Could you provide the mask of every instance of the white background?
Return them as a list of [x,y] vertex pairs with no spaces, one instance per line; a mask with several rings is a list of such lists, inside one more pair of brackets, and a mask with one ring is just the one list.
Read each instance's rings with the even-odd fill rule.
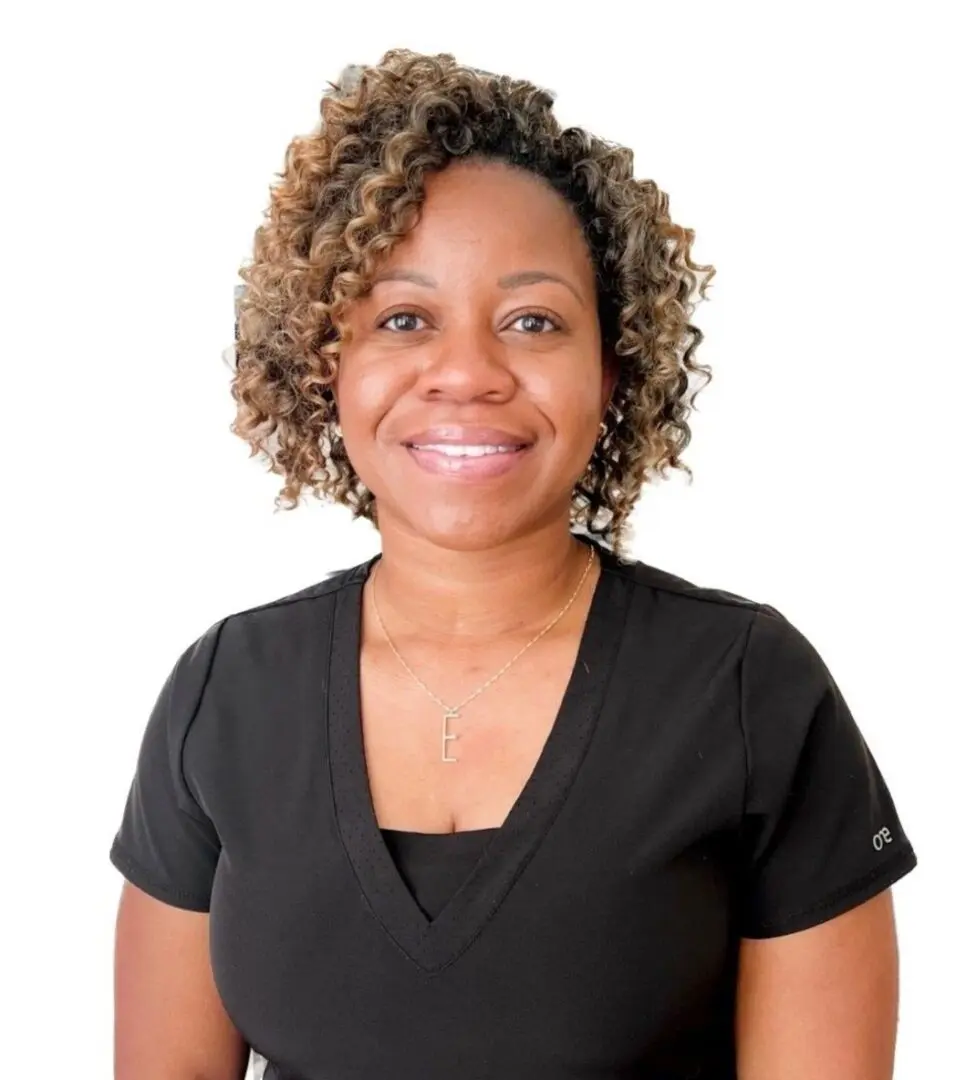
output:
[[950,1075],[961,1055],[963,940],[963,654],[962,512],[964,178],[955,161],[961,142],[962,51],[948,4],[577,4],[249,3],[23,5],[4,30],[3,303],[4,492],[3,851],[4,1074],[104,1078],[111,1074],[113,926],[121,878],[107,860],[150,706],[179,652],[218,617],[296,590],[376,551],[377,534],[336,507],[273,512],[277,482],[228,430],[233,410],[222,351],[232,343],[232,291],[289,139],[315,126],[320,92],[347,62],[374,62],[391,45],[450,52],[471,65],[527,77],[558,92],[558,116],[634,148],[636,170],[670,193],[672,217],[698,233],[693,257],[719,271],[694,319],[707,335],[697,357],[713,366],[716,380],[700,394],[687,456],[696,483],[673,478],[645,492],[636,519],[634,554],[676,574],[774,604],[812,639],[835,675],[887,779],[921,866],[895,887],[902,972],[897,1078]]

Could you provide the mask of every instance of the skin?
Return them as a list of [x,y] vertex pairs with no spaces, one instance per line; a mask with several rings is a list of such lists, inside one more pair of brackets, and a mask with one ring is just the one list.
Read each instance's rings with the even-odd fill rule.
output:
[[213,980],[208,947],[208,914],[181,910],[156,900],[130,883],[124,882],[116,922],[114,972],[114,1080],[243,1080],[249,1057],[247,1045],[227,1015]]
[[[376,497],[381,538],[380,595],[426,645],[468,641],[478,648],[549,621],[570,595],[582,569],[585,553],[568,535],[571,488],[587,466],[617,373],[617,366],[602,354],[593,265],[575,218],[566,203],[537,177],[496,163],[459,163],[428,179],[421,221],[384,262],[371,293],[350,311],[351,344],[343,348],[334,391],[347,451],[359,476]],[[451,421],[494,426],[524,433],[535,441],[525,463],[497,482],[463,483],[426,474],[415,465],[399,441],[432,424]],[[541,271],[562,278],[501,287],[500,281],[524,271]],[[407,273],[421,276],[433,285],[398,279]],[[524,317],[538,312],[557,322],[559,330],[545,320]]]
[[740,941],[736,1018],[738,1080],[892,1080],[898,1016],[899,967],[892,890],[888,889],[845,913],[807,930],[771,939]]
[[[571,595],[584,568],[585,552],[569,535],[569,496],[591,453],[618,371],[602,350],[591,260],[569,207],[538,179],[500,164],[466,162],[429,178],[421,221],[382,264],[379,282],[348,312],[351,331],[334,388],[349,457],[377,501],[383,558],[377,572],[379,609],[407,661],[444,700],[458,702],[552,619]],[[564,690],[596,579],[596,567],[567,616],[527,656],[526,670],[513,669],[485,694],[490,722],[461,734],[459,766],[437,765],[437,733],[425,724],[427,699],[398,665],[373,617],[372,577],[366,585],[362,658],[365,740],[370,786],[380,826],[431,832],[499,826],[534,765]],[[898,964],[891,889],[852,910],[802,933],[740,943],[735,1025],[739,1080],[888,1080],[892,1073],[898,992]],[[115,1080],[240,1080],[249,1051],[222,1008],[208,961],[208,916],[171,908],[124,883],[116,934]],[[523,432],[534,442],[525,460],[505,476],[483,482],[461,482],[420,471],[400,442],[405,437],[438,422],[477,423]],[[502,715],[532,717],[527,728],[501,723]],[[507,277],[538,270],[556,280]]]

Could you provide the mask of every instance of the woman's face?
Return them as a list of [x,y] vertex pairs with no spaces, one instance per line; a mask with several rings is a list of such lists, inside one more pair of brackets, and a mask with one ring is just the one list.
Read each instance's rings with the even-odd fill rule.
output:
[[603,364],[593,265],[577,223],[567,203],[536,176],[496,163],[462,162],[429,177],[420,221],[379,267],[371,292],[350,307],[351,340],[342,351],[334,388],[346,450],[356,472],[377,500],[380,532],[399,529],[449,549],[479,550],[563,520],[568,523],[571,492],[589,460],[615,376],[613,364]]

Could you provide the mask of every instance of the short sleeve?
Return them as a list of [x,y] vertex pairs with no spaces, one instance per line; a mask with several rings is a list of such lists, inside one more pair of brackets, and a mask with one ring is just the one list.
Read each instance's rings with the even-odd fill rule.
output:
[[806,637],[772,606],[761,603],[750,628],[741,673],[741,716],[747,756],[747,781],[742,832],[742,880],[738,923],[741,936],[763,938],[799,931],[843,913],[889,887],[917,865],[917,857],[901,823],[887,784],[848,706],[822,658]]
[[221,848],[217,831],[188,786],[184,770],[183,752],[186,736],[198,714],[211,671],[221,623],[215,624],[182,653],[162,686],[144,730],[135,769],[120,824],[109,853],[110,861],[129,881],[157,899],[179,908],[208,912],[213,879]]

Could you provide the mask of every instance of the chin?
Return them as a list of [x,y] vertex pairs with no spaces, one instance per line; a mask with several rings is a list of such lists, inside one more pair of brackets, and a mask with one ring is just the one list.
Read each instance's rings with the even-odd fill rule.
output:
[[501,505],[460,506],[456,500],[441,499],[420,505],[418,513],[407,512],[404,516],[407,530],[446,550],[466,552],[483,551],[497,547],[531,531],[539,526],[539,516],[534,505],[522,505],[516,510],[505,502]]

